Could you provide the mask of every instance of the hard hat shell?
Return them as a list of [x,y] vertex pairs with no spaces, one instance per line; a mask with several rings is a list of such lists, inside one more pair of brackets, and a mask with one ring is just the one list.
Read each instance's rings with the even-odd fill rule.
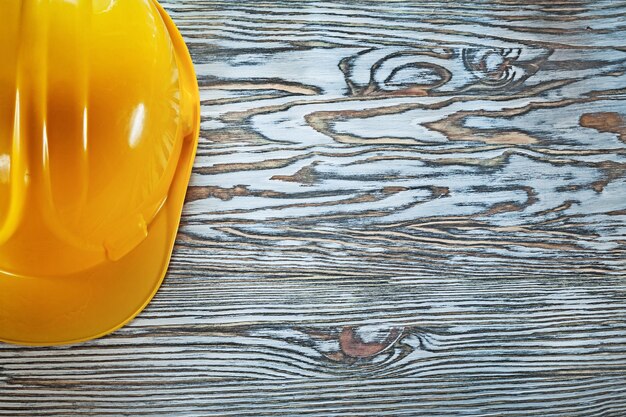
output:
[[199,124],[199,93],[190,55],[175,25],[155,0],[19,0],[0,4],[3,23],[0,27],[0,51],[4,61],[0,67],[0,341],[22,344],[45,345],[71,343],[98,337],[122,326],[142,310],[156,292],[167,270],[198,140]]

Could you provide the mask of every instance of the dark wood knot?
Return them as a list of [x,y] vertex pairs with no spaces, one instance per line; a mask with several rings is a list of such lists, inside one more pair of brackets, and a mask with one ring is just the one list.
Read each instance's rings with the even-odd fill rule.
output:
[[356,331],[353,327],[348,326],[344,328],[339,336],[339,340],[341,351],[347,356],[355,358],[370,358],[375,356],[386,350],[397,342],[402,334],[402,329],[396,328],[391,328],[384,339],[380,341],[375,340],[370,342],[363,341]]

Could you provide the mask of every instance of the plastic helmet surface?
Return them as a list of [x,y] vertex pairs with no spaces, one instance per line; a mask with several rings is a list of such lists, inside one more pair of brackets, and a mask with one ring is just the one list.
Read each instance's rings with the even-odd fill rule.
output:
[[64,344],[95,338],[119,328],[142,310],[157,290],[167,270],[198,140],[199,124],[199,94],[191,59],[178,30],[155,0],[20,0],[1,2],[0,51],[4,61],[0,67],[0,340],[20,344]]

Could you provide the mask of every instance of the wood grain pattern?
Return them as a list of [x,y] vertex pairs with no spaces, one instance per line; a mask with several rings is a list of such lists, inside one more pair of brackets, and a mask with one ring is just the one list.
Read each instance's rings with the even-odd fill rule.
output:
[[626,1],[545,0],[272,2],[180,1],[164,2],[189,44],[201,84],[203,132],[178,240],[167,280],[149,307],[128,326],[107,337],[77,346],[47,349],[0,346],[0,415],[242,415],[626,416]]

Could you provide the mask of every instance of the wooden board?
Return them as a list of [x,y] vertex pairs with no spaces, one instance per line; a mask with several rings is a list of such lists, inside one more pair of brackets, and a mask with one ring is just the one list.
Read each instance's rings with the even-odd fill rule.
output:
[[626,1],[332,1],[181,1],[163,3],[187,39],[198,72],[202,99],[202,136],[177,245],[166,281],[150,306],[128,326],[107,337],[73,347],[41,348],[0,347],[0,416],[85,414],[96,415],[287,415],[350,416],[397,415],[456,416],[625,416],[626,404]]

